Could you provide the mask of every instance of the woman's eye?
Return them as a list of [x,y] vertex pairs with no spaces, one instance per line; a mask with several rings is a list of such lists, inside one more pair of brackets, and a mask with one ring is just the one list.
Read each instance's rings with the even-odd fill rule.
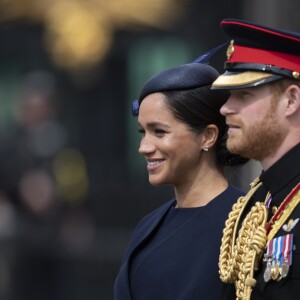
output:
[[159,129],[155,129],[155,131],[154,131],[157,136],[162,136],[167,132],[165,130]]
[[138,132],[143,135],[145,135],[145,130],[140,128],[139,130],[138,128]]
[[[156,135],[154,136],[160,137],[164,136],[166,133],[166,131],[161,129],[154,129],[150,131],[149,130],[149,134]],[[138,132],[143,136],[145,136],[146,132],[144,129],[140,128],[139,130],[138,128]]]

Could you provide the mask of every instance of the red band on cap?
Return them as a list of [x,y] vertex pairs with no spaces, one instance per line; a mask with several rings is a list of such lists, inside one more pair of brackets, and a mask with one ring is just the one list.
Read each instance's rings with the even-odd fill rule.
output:
[[234,45],[234,51],[228,62],[233,63],[250,63],[263,64],[272,65],[281,68],[293,71],[296,71],[300,73],[300,56],[297,56],[274,51],[258,49],[256,48],[252,48],[236,45]]

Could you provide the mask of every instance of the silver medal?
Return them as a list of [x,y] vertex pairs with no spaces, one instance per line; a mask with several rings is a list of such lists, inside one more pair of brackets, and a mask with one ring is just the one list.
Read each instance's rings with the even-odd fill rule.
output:
[[288,259],[285,257],[281,267],[281,277],[284,278],[288,275],[289,269]]
[[272,267],[270,262],[268,260],[264,273],[264,281],[266,282],[270,281],[271,277],[271,271]]
[[266,263],[266,266],[263,277],[264,277],[264,281],[266,282],[270,281],[272,273],[272,264],[271,264],[274,258],[273,259],[273,255],[267,254],[265,254],[263,259]]

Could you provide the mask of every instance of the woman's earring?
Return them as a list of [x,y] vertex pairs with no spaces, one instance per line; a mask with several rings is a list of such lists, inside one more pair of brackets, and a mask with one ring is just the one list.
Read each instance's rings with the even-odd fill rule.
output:
[[209,147],[208,146],[204,146],[202,149],[204,150],[202,151],[208,152],[209,151]]

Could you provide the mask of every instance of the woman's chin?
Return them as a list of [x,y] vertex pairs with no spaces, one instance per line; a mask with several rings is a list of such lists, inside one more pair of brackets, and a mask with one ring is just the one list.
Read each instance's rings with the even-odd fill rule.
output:
[[165,184],[165,183],[162,179],[156,178],[151,177],[153,176],[149,176],[149,183],[154,186],[159,186]]

